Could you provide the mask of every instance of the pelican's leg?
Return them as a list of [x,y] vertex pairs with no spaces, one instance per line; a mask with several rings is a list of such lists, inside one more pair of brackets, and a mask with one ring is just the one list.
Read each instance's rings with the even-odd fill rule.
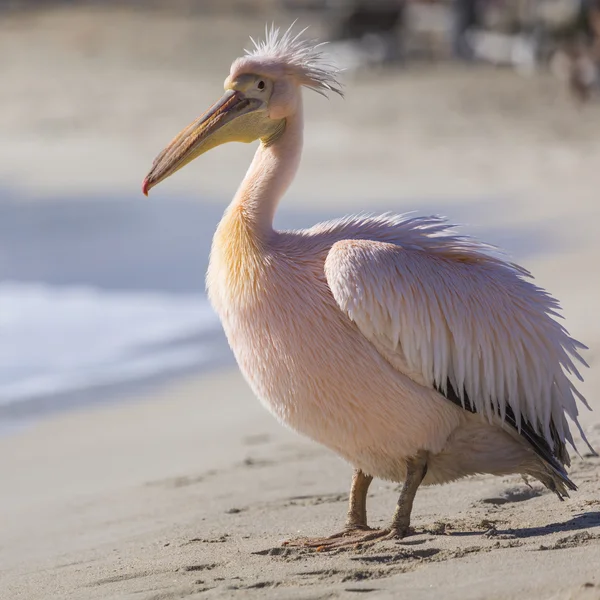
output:
[[355,469],[352,480],[346,524],[345,527],[346,531],[358,530],[362,529],[364,530],[369,529],[367,523],[367,516],[366,503],[368,490],[373,478],[372,476],[366,474],[359,469]]
[[389,533],[387,537],[400,539],[408,535],[410,528],[410,519],[415,495],[427,472],[427,454],[424,452],[420,452],[415,456],[407,461],[407,475],[400,494]]
[[352,481],[349,499],[347,517],[344,530],[331,536],[315,538],[301,538],[284,542],[288,546],[315,547],[327,546],[328,543],[354,536],[362,532],[371,530],[367,524],[367,518],[366,503],[368,490],[373,478],[359,469],[355,469]]
[[[407,460],[407,474],[398,501],[392,522],[391,527],[385,529],[371,530],[367,527],[351,525],[353,513],[359,516],[364,515],[366,525],[366,510],[364,506],[358,504],[354,506],[351,498],[347,525],[348,529],[342,533],[326,538],[298,540],[291,545],[310,547],[323,551],[352,546],[358,546],[366,543],[370,544],[380,540],[389,539],[402,539],[410,533],[410,518],[415,495],[427,472],[427,452],[418,452],[415,456]],[[354,490],[358,476],[358,471],[353,481],[353,490]],[[366,500],[366,488],[363,496]]]

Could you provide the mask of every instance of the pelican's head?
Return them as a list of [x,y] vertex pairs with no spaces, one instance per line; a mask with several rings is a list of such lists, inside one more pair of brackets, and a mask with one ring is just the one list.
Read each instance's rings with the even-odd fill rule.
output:
[[224,143],[234,141],[249,143],[259,139],[268,146],[285,130],[286,119],[299,109],[301,88],[307,87],[324,95],[329,91],[342,94],[337,78],[338,70],[326,62],[320,48],[322,44],[300,39],[305,30],[294,36],[290,28],[281,36],[277,28],[272,27],[266,33],[265,41],[257,43],[251,38],[255,48],[233,62],[229,75],[225,81],[225,94],[211,108],[179,133],[167,147],[159,154],[143,183],[142,189],[146,196],[150,189],[205,152]]

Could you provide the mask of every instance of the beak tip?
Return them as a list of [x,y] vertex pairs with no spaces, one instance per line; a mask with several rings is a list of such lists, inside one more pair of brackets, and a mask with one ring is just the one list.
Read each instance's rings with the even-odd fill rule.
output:
[[146,177],[143,182],[142,185],[142,190],[143,194],[147,197],[148,195],[150,184],[148,178],[149,177]]

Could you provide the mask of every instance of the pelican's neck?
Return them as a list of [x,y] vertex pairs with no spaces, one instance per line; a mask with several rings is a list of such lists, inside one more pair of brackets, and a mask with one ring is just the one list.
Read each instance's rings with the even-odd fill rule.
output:
[[243,219],[254,234],[262,238],[268,238],[273,231],[273,220],[278,203],[292,182],[300,163],[303,139],[303,117],[301,100],[296,113],[286,118],[285,130],[277,138],[267,145],[261,142],[243,181],[238,190],[230,206],[230,214]]

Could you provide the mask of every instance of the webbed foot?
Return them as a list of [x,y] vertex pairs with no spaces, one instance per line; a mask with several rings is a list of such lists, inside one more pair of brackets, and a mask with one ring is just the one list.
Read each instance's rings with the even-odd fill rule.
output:
[[407,526],[405,527],[399,527],[380,529],[360,528],[348,528],[341,532],[327,537],[307,538],[300,538],[284,542],[284,545],[289,547],[310,548],[320,552],[346,548],[358,548],[374,544],[381,541],[402,539],[414,532],[411,528]]

